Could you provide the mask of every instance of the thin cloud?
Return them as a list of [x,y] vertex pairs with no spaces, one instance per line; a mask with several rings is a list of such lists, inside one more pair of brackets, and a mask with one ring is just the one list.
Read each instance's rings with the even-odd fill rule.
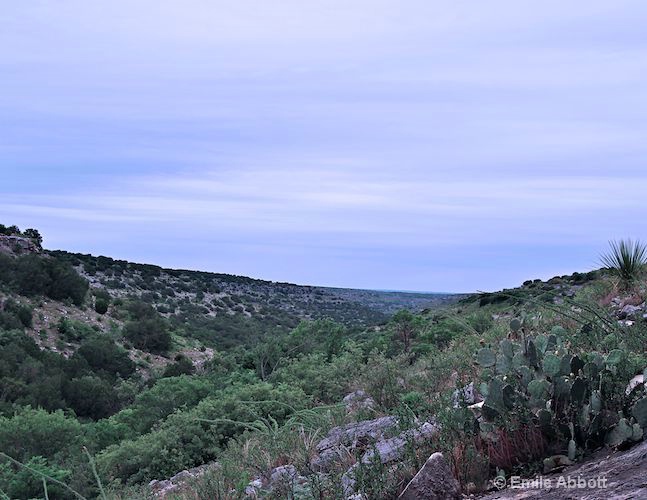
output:
[[173,265],[302,282],[382,288],[461,290],[514,285],[520,278],[588,267],[607,238],[641,235],[647,177],[644,166],[647,106],[643,75],[647,70],[647,7],[639,0],[517,2],[362,1],[207,2],[114,1],[99,10],[93,2],[15,2],[3,7],[0,37],[0,213],[6,222],[42,228],[48,245]]

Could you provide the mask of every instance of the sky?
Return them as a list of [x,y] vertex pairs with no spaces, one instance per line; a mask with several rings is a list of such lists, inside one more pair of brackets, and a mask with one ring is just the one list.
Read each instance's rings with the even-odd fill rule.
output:
[[575,1],[287,0],[181,0],[32,0],[28,2],[5,2],[0,10],[0,223],[39,228],[47,247],[180,268],[206,270],[295,283],[361,288],[456,292],[502,289],[533,279],[595,269],[610,239],[647,237],[647,4],[643,0]]

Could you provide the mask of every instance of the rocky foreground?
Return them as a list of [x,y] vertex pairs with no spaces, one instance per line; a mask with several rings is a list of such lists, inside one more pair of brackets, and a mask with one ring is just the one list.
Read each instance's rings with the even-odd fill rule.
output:
[[582,463],[568,467],[558,473],[550,474],[528,482],[527,487],[517,488],[509,487],[498,492],[486,495],[482,499],[494,500],[513,499],[541,499],[545,500],[572,499],[601,500],[624,499],[647,499],[647,442],[643,442],[626,451],[609,454],[609,450],[603,450]]

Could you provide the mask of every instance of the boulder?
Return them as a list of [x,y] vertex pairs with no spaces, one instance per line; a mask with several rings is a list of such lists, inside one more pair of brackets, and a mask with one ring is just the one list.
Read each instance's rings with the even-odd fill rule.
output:
[[175,484],[188,480],[190,478],[194,477],[192,473],[187,470],[183,470],[172,477],[170,479],[171,482]]
[[375,439],[381,438],[385,431],[396,426],[398,422],[397,418],[392,416],[387,416],[371,420],[362,421],[332,428],[329,432],[326,438],[322,439],[317,445],[317,451],[321,451],[332,448],[339,445],[350,445],[359,439],[368,437]]
[[[555,474],[541,476],[533,478],[527,478],[527,486],[508,488],[484,496],[479,500],[561,500],[565,498],[584,500],[591,500],[634,499],[645,498],[645,477],[647,473],[647,440],[626,451],[610,453],[608,449],[603,449],[595,453],[584,462],[573,465]],[[555,486],[565,478],[572,478],[584,481],[587,485],[592,481],[593,487],[567,489]],[[551,481],[552,487],[536,487],[537,481]]]
[[296,469],[293,465],[287,465],[283,466],[277,467],[271,471],[270,476],[270,486],[279,482],[292,482],[297,479],[299,475]]
[[629,304],[625,305],[618,313],[618,319],[630,319],[636,317],[638,313],[642,313],[644,307],[644,303],[637,306]]
[[180,471],[169,479],[163,480],[153,480],[149,483],[149,487],[154,495],[159,498],[164,498],[169,494],[173,493],[192,479],[200,476],[210,470],[214,470],[220,467],[219,462],[212,462],[186,470]]
[[295,493],[299,490],[302,494],[308,490],[307,479],[299,474],[296,468],[292,465],[288,465],[280,466],[273,469],[268,474],[261,477],[257,477],[250,481],[245,489],[245,495],[250,498],[259,498],[264,497],[264,493],[273,493],[281,496],[287,492]]
[[39,253],[40,249],[31,239],[20,236],[12,235],[0,235],[0,253],[4,253],[15,256],[31,253]]
[[431,455],[423,466],[405,488],[398,498],[400,500],[446,500],[461,499],[460,485],[453,475],[449,465],[441,453],[435,453]]
[[368,451],[362,456],[361,461],[366,464],[372,462],[376,454],[380,457],[380,462],[384,464],[397,460],[403,455],[408,445],[414,444],[433,437],[438,432],[438,425],[434,423],[426,422],[419,427],[405,431],[395,437],[379,441],[375,443],[374,448]]
[[316,447],[319,455],[311,461],[312,470],[321,471],[328,470],[333,463],[348,455],[347,450],[357,447],[359,443],[375,442],[382,439],[387,430],[395,427],[398,421],[396,417],[388,416],[370,420],[362,421],[332,428],[326,437],[319,442]]
[[244,491],[245,495],[250,498],[258,498],[263,484],[262,479],[258,478],[253,479],[247,486]]
[[154,495],[160,497],[164,497],[168,493],[174,490],[177,487],[169,480],[152,480],[149,484],[150,489]]
[[342,401],[346,408],[347,412],[352,413],[356,412],[360,410],[371,410],[376,407],[376,403],[374,399],[370,397],[367,393],[362,390],[357,390],[345,396]]

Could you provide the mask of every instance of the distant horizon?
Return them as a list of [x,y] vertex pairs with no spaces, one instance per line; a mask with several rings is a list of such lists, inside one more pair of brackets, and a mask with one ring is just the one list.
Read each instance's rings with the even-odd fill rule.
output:
[[382,1],[244,2],[113,2],[101,7],[79,0],[59,2],[8,2],[0,35],[0,220],[41,229],[50,247],[182,267],[293,282],[362,289],[427,290],[500,290],[533,279],[593,270],[610,239],[647,239],[642,222],[647,216],[647,140],[647,3],[635,0],[522,3],[509,0],[486,2]]

